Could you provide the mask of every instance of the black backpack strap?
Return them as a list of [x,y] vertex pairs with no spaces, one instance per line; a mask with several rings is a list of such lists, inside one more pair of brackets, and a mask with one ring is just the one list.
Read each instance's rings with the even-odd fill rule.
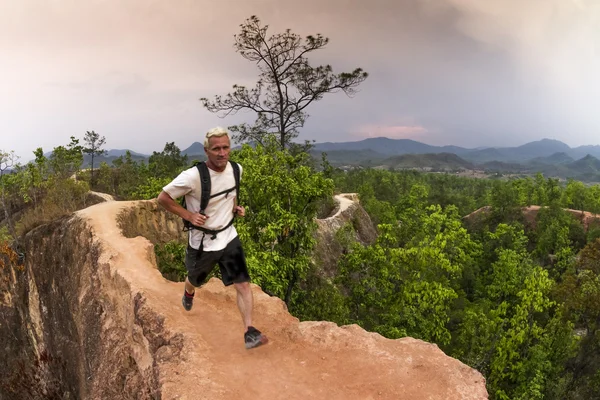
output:
[[207,166],[205,162],[199,162],[196,166],[199,172],[200,176],[201,187],[200,212],[202,214],[204,214],[210,198],[211,187],[211,183],[210,174]]
[[[201,188],[200,213],[204,214],[210,198],[229,192],[235,189],[236,191],[236,198],[239,204],[240,171],[239,165],[231,160],[230,162],[232,166],[235,180],[235,188],[229,189],[216,194],[212,196],[210,195],[211,187],[210,173],[205,162],[200,162],[196,164],[200,174]],[[188,221],[184,220],[184,231],[195,229],[202,231],[202,232],[210,234],[213,241],[216,237],[217,233],[219,233],[230,227],[236,218],[232,218],[228,224],[219,230],[212,230],[193,225]]]
[[217,236],[217,234],[225,230],[230,227],[233,223],[235,219],[236,218],[232,218],[229,223],[220,229],[216,230],[212,230],[198,226],[192,225],[191,229],[195,229],[211,235],[211,239],[214,240]]
[[231,166],[232,165],[235,181],[236,195],[237,203],[239,206],[240,202],[240,190],[239,192],[240,184],[240,170],[239,166],[236,162],[230,161]]

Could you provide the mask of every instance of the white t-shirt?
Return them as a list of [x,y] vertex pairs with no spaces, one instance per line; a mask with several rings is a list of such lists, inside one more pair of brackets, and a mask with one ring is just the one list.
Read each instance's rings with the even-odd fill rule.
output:
[[[171,182],[162,189],[175,200],[185,194],[186,207],[191,212],[196,213],[200,211],[201,184],[200,175],[197,167],[192,167],[182,172]],[[217,230],[227,225],[234,216],[233,211],[237,191],[233,191],[211,198],[205,211],[208,218],[203,226],[208,229]],[[237,236],[236,228],[232,225],[223,231],[218,233],[215,239],[211,239],[212,235],[196,229],[189,230],[189,243],[192,248],[198,249],[203,240],[204,251],[216,251],[224,249],[230,241]],[[208,168],[211,180],[211,195],[236,187],[232,164],[228,163],[225,170],[221,173]],[[242,168],[240,164],[240,181],[242,173]]]

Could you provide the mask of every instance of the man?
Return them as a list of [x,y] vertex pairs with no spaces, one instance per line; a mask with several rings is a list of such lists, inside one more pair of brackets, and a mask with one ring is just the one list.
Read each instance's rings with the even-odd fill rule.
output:
[[[235,215],[245,217],[245,208],[237,204],[235,187],[236,183],[232,165],[229,161],[230,150],[230,138],[225,128],[217,127],[208,132],[204,141],[204,149],[207,156],[206,165],[210,174],[211,190],[211,198],[204,213],[200,213],[201,184],[200,173],[196,166],[184,171],[165,187],[158,197],[158,201],[166,210],[179,216],[201,229],[190,229],[185,259],[185,264],[188,274],[186,278],[182,303],[185,310],[190,311],[193,305],[195,290],[204,284],[207,277],[218,263],[225,287],[233,284],[237,292],[237,303],[245,328],[244,340],[246,348],[250,349],[267,342],[267,338],[261,332],[252,326],[253,296],[249,283],[250,279],[242,246],[234,225],[230,223]],[[185,195],[186,209],[178,204],[175,200]],[[239,166],[240,178],[243,167]],[[211,231],[219,233],[208,233],[202,229]]]

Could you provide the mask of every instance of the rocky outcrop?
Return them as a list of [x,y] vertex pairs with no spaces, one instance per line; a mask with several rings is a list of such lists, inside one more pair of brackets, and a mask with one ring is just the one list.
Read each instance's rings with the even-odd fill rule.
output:
[[[570,209],[564,209],[580,222],[586,232],[592,227],[596,227],[600,226],[600,215],[591,213],[586,211]],[[543,207],[532,205],[533,206],[521,207],[521,216],[524,221],[530,228],[535,229],[538,213]],[[492,210],[492,206],[484,206],[462,218],[469,223],[473,223],[491,214]]]
[[93,191],[89,191],[86,193],[85,200],[85,204],[88,206],[94,205],[100,203],[109,201],[113,201],[115,200],[113,196],[105,193],[97,192]]
[[356,242],[366,245],[374,243],[377,238],[377,232],[369,216],[360,204],[357,193],[345,193],[336,195],[334,198],[337,204],[332,214],[326,218],[316,220],[318,226],[317,235],[318,239],[316,245],[314,256],[316,264],[318,264],[327,277],[335,275],[337,262],[341,255],[345,253],[352,242]]
[[[577,220],[581,223],[586,233],[591,226],[596,226],[596,227],[600,225],[600,215],[580,210],[568,209],[563,209],[570,213]],[[528,207],[523,207],[522,210],[523,215],[528,223],[534,228],[539,210],[543,207],[537,206],[530,206]]]
[[184,311],[180,303],[183,284],[165,280],[156,267],[152,245],[181,234],[177,220],[158,207],[155,201],[123,202],[113,201],[95,205],[54,223],[36,228],[26,236],[26,262],[21,268],[10,262],[0,270],[3,294],[0,310],[0,399],[236,399],[240,398],[273,399],[488,399],[484,379],[480,373],[445,354],[435,345],[409,338],[390,340],[354,325],[341,327],[328,322],[300,322],[288,313],[283,302],[264,293],[254,284],[252,288],[255,296],[255,324],[270,337],[270,344],[248,351],[243,346],[243,327],[236,307],[235,290],[214,279],[197,292],[195,305],[191,312]]

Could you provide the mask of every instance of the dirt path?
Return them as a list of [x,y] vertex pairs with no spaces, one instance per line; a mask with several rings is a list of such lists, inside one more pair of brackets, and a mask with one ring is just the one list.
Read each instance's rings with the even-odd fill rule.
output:
[[113,196],[108,194],[94,191],[89,191],[89,193],[105,200],[106,201],[113,201],[115,200]]
[[357,194],[339,194],[334,196],[334,199],[338,202],[338,207],[336,213],[322,220],[331,220],[336,218],[344,211],[348,209],[354,202],[357,198]]
[[[219,280],[212,280],[197,292],[194,307],[190,313],[181,307],[183,284],[166,281],[148,258],[153,246],[143,237],[128,239],[122,236],[115,221],[118,214],[124,207],[132,206],[136,202],[111,202],[95,205],[78,213],[87,218],[103,248],[100,263],[110,265],[111,274],[122,276],[130,287],[132,299],[139,292],[146,300],[146,304],[164,318],[164,328],[183,337],[182,358],[157,360],[163,399],[283,399],[287,400],[328,399],[444,399],[487,399],[484,381],[480,374],[456,360],[446,356],[434,345],[412,339],[388,340],[354,326],[339,328],[334,324],[323,322],[299,322],[286,311],[282,300],[269,297],[253,284],[255,298],[254,325],[269,336],[270,344],[248,351],[243,346],[243,325],[235,304],[235,290],[231,287],[225,289]],[[340,210],[352,202],[340,196]]]

